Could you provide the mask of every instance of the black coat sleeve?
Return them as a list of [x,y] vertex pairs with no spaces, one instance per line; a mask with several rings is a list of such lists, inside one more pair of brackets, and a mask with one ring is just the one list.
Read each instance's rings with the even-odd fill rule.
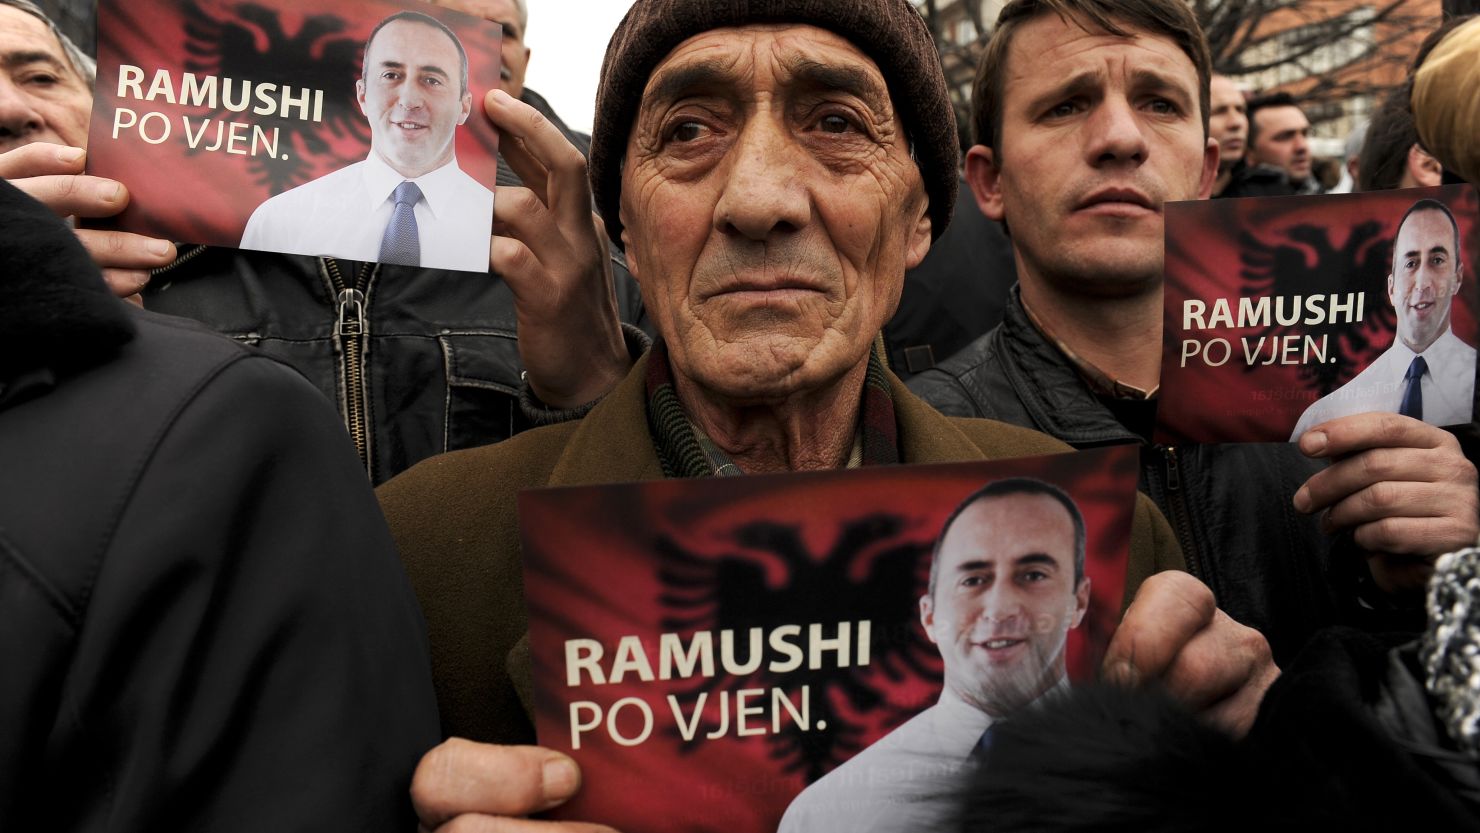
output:
[[[439,739],[423,621],[364,473],[331,409],[305,380],[268,359],[249,357],[228,364],[192,394],[154,436],[118,436],[118,443],[150,445],[119,507],[75,507],[78,512],[113,512],[94,575],[81,590],[80,618],[55,617],[49,629],[70,630],[71,650],[63,672],[53,660],[34,677],[37,690],[0,705],[46,702],[55,717],[9,762],[0,751],[0,772],[23,773],[35,790],[14,798],[17,822],[45,823],[48,829],[287,831],[415,829],[408,796],[410,776],[421,754]],[[0,714],[6,725],[30,719],[24,714]]]

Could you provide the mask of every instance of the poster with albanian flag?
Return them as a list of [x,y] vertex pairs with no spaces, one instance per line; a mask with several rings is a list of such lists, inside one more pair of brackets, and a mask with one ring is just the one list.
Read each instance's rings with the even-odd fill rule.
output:
[[496,24],[414,0],[321,0],[101,0],[98,11],[98,74],[89,138],[88,173],[121,181],[130,191],[130,204],[119,216],[95,224],[183,242],[486,272],[497,158],[497,133],[482,113],[482,99],[499,81],[500,29]]
[[[758,833],[785,830],[850,830],[855,814],[951,810],[959,795],[954,778],[965,774],[990,719],[1096,673],[1122,609],[1137,472],[1135,448],[1119,447],[1050,456],[948,465],[874,467],[821,473],[666,481],[524,492],[519,503],[539,741],[573,756],[583,770],[578,798],[553,812],[560,818],[605,823],[620,829]],[[887,760],[904,753],[924,755],[925,763],[900,776]]]
[[1296,441],[1305,431],[1331,419],[1364,412],[1403,413],[1439,426],[1470,422],[1474,411],[1477,329],[1474,259],[1480,252],[1480,202],[1472,186],[1460,185],[1343,195],[1255,198],[1167,203],[1164,338],[1157,433],[1160,443]]

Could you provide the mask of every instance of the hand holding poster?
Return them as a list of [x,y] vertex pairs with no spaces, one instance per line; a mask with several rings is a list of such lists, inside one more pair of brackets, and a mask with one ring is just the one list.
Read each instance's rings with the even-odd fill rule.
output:
[[1476,298],[1471,261],[1480,248],[1480,203],[1470,185],[1315,197],[1285,197],[1168,203],[1163,363],[1157,434],[1160,442],[1293,441],[1311,427],[1342,416],[1375,411],[1403,413],[1436,425],[1452,425],[1472,420],[1476,364]]
[[935,829],[959,801],[958,783],[992,722],[1076,680],[1092,679],[1121,613],[1136,479],[1136,451],[1121,447],[1058,456],[944,466],[886,467],[792,476],[765,476],[537,491],[519,497],[540,742],[571,754],[583,768],[583,791],[558,817],[611,824],[619,829],[754,832],[784,829],[854,831],[876,822],[892,829]]
[[106,0],[99,5],[98,77],[89,140],[88,173],[122,181],[131,193],[130,205],[109,227],[186,242],[483,272],[487,271],[498,136],[482,113],[482,96],[496,85],[499,71],[499,28],[491,23],[423,3],[388,0],[332,0],[309,9],[287,0],[232,3],[211,0]]

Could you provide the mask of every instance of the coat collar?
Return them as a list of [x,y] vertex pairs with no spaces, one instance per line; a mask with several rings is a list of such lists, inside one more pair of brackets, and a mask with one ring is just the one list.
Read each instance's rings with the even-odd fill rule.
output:
[[0,249],[0,339],[0,383],[22,377],[34,377],[38,371],[67,369],[93,365],[107,358],[120,345],[132,339],[135,327],[122,303],[110,294],[97,268],[65,222],[51,213],[47,208],[7,182],[0,180]]

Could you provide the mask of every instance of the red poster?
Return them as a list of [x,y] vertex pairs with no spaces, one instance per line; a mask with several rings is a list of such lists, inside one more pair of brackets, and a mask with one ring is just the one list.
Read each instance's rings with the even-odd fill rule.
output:
[[1473,260],[1480,252],[1480,205],[1473,187],[1463,185],[1345,195],[1257,198],[1169,203],[1166,208],[1166,265],[1163,363],[1158,432],[1159,442],[1285,441],[1328,419],[1369,411],[1406,412],[1439,426],[1472,420],[1477,312]]
[[[184,242],[486,271],[496,166],[497,134],[482,112],[482,97],[498,83],[500,29],[496,24],[413,0],[326,0],[305,5],[291,0],[102,0],[98,13],[98,73],[89,140],[88,173],[120,180],[130,189],[130,206],[108,226]],[[376,32],[370,66],[361,67],[371,32]]]
[[[1135,448],[1119,447],[1052,456],[969,464],[873,468],[813,474],[685,480],[526,492],[519,497],[540,743],[572,754],[584,771],[583,789],[558,817],[606,823],[621,829],[770,833],[787,816],[788,829],[849,829],[849,813],[914,813],[918,788],[936,793],[929,812],[950,811],[952,775],[963,773],[991,721],[1075,681],[1093,678],[1121,612],[1137,468]],[[869,765],[897,757],[922,728],[943,735],[939,755],[926,758],[928,778],[893,776]],[[964,502],[938,546],[943,523]],[[1072,563],[1082,540],[1082,567]]]

